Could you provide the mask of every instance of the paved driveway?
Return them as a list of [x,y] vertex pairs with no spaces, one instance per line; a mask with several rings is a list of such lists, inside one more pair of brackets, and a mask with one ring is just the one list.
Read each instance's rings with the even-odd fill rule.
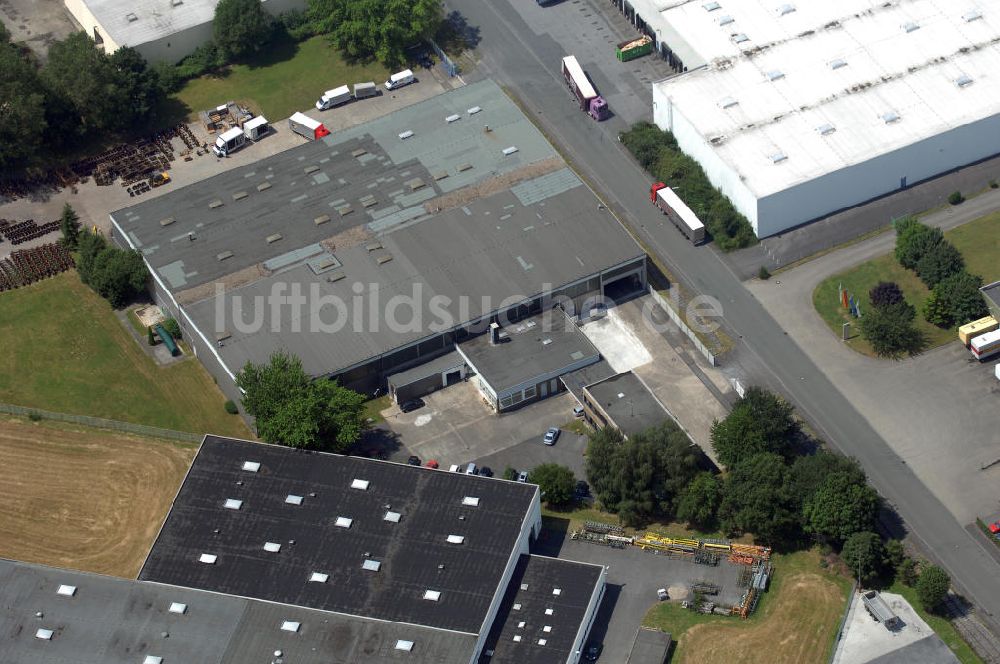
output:
[[498,477],[507,466],[512,467],[519,471],[530,471],[534,468],[545,463],[558,463],[571,469],[578,479],[585,479],[585,454],[588,438],[568,431],[563,431],[555,445],[549,447],[541,442],[541,435],[535,435],[520,443],[498,452],[476,459],[477,465],[490,467]]

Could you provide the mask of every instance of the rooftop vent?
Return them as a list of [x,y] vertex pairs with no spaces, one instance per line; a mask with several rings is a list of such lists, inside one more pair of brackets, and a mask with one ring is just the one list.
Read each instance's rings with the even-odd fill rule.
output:
[[821,135],[824,136],[834,133],[836,130],[833,124],[825,123],[815,127],[816,132]]
[[954,82],[959,88],[963,88],[968,86],[972,84],[973,80],[970,76],[963,74],[954,80]]
[[736,99],[730,96],[726,96],[718,101],[717,104],[721,109],[728,109],[735,106],[739,103]]
[[542,344],[545,345],[549,345],[552,343],[552,339],[551,338],[547,338],[542,340]]
[[265,542],[264,547],[263,545],[264,550],[270,552],[275,553],[280,551],[281,547],[280,543],[269,542]]
[[551,633],[552,629],[553,628],[549,625],[545,625],[544,627],[543,625],[543,632],[546,633]]
[[383,520],[388,522],[397,523],[400,521],[401,515],[400,513],[392,511],[386,511],[383,517]]
[[362,567],[364,570],[376,572],[380,570],[381,562],[376,560],[371,559],[367,559],[363,561]]
[[401,140],[405,140],[413,136],[414,132],[411,130],[407,130],[397,135]]
[[242,501],[237,499],[226,499],[224,506],[225,509],[235,510],[239,510],[242,505]]
[[552,594],[556,596],[562,595],[561,594],[561,589],[557,587],[555,588],[553,588]]
[[776,12],[778,16],[784,16],[791,13],[795,12],[796,10],[795,6],[791,4],[782,4],[776,8]]
[[768,155],[768,158],[775,164],[780,163],[786,160],[787,156],[781,151],[778,151]]
[[733,17],[729,15],[722,15],[717,18],[717,23],[720,27],[728,25],[733,23],[734,21]]
[[302,505],[303,501],[303,497],[299,495],[289,494],[286,497],[285,502],[286,504],[297,505]]
[[325,573],[317,572],[313,572],[308,580],[311,582],[324,583],[328,581],[329,575]]
[[905,23],[900,26],[902,30],[906,33],[910,33],[918,30],[920,26],[916,22],[910,21]]
[[521,635],[518,635],[516,634],[512,637],[514,642],[521,642],[522,638]]
[[982,18],[982,12],[978,9],[972,9],[961,16],[965,22],[971,22]]
[[517,628],[520,629],[524,629],[526,626],[526,621],[519,621],[517,624]]
[[891,124],[897,122],[900,118],[899,114],[894,111],[888,111],[883,113],[879,116],[885,124]]
[[137,21],[138,19],[137,15],[135,13],[129,12],[131,13],[126,14],[126,18],[129,23]]
[[748,41],[749,37],[744,33],[739,33],[732,35],[731,39],[734,43],[739,44]]
[[281,630],[285,631],[294,632],[298,632],[300,627],[300,623],[296,621],[286,621],[288,620],[282,622],[281,626]]
[[199,556],[199,562],[206,564],[215,564],[217,560],[217,555],[204,553]]
[[395,650],[408,651],[406,652],[412,651],[414,645],[414,641],[404,640],[401,639],[396,641]]
[[171,0],[171,5],[175,7],[179,6],[183,4],[183,0]]
[[424,591],[423,599],[431,601],[439,601],[441,595],[441,591],[429,590],[430,589]]
[[368,480],[358,479],[353,479],[351,486],[352,489],[364,490],[368,489],[370,483]]
[[482,110],[480,106],[474,106],[466,110],[469,115],[473,115],[478,113],[482,111]]
[[709,12],[717,10],[721,8],[721,6],[718,2],[709,2],[702,5],[705,10]]
[[39,628],[36,632],[35,637],[39,639],[46,640],[51,640],[54,633],[53,630],[43,628]]
[[766,72],[766,76],[769,81],[775,81],[780,79],[784,77],[784,73],[779,70],[773,70]]
[[828,64],[831,69],[834,70],[847,66],[847,62],[844,59],[838,58],[829,62]]
[[547,639],[541,638],[537,642],[539,646],[545,646],[547,643]]
[[68,585],[60,585],[57,590],[57,595],[67,596],[71,597],[75,595],[77,589],[76,586]]
[[527,591],[529,587],[529,584],[525,583],[522,583],[520,586],[520,590],[525,591]]
[[451,123],[456,121],[460,119],[461,116],[457,114],[453,114],[445,118],[445,119],[447,123]]
[[521,610],[522,606],[521,603],[515,603],[512,608],[517,611]]
[[162,664],[163,660],[162,657],[153,655],[148,655],[143,659],[143,664]]
[[550,608],[546,608],[544,612],[546,614],[544,615],[550,616],[554,614],[554,609]]
[[469,506],[478,507],[480,501],[479,497],[469,496],[465,496],[462,501],[463,506]]
[[259,462],[249,461],[245,461],[242,466],[242,470],[255,473],[259,471],[261,465]]
[[459,545],[464,543],[465,537],[460,535],[447,535],[447,542],[451,544],[459,544]]
[[176,614],[185,614],[187,609],[187,605],[183,603],[176,602],[172,602],[169,607],[169,612]]
[[338,516],[335,522],[335,526],[345,528],[350,528],[354,519],[342,516]]
[[515,146],[511,146],[502,150],[502,153],[506,156],[508,156],[518,152],[518,148]]

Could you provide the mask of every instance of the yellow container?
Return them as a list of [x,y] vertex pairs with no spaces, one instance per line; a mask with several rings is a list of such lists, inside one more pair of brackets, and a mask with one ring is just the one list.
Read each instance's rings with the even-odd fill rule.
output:
[[959,327],[958,335],[961,342],[968,348],[971,340],[975,337],[998,329],[998,321],[991,316],[988,316]]

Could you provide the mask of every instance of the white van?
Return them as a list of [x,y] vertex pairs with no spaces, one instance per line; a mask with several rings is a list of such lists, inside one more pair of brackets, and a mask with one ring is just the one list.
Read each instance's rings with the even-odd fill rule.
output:
[[353,99],[350,89],[346,84],[337,88],[325,92],[315,104],[317,110],[326,110],[345,103]]
[[413,73],[409,68],[400,72],[391,75],[389,79],[384,84],[386,89],[391,91],[412,83],[415,81]]

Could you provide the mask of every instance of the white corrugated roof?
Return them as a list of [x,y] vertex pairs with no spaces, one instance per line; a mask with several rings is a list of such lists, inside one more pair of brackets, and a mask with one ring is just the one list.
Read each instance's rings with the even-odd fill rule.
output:
[[[1000,36],[1000,3],[962,0],[843,0],[833,3],[799,0],[789,12],[776,0],[719,0],[720,9],[707,11],[701,2],[689,2],[660,13],[710,63],[707,67],[656,84],[676,108],[712,144],[717,155],[739,174],[758,198],[998,113],[1000,106],[1000,48],[992,42]],[[721,27],[717,20],[722,14],[733,17],[733,22]],[[745,34],[749,40],[736,44],[732,35]]]
[[218,0],[83,0],[110,38],[120,45],[135,46],[157,40],[193,27],[212,21]]

